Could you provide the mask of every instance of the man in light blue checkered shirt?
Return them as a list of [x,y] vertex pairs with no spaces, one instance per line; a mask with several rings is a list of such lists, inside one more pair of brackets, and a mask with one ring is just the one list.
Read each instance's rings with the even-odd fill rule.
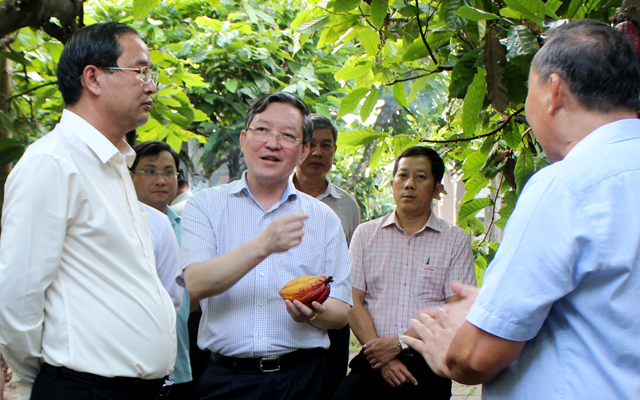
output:
[[[198,347],[211,350],[212,358],[198,385],[196,398],[268,399],[322,399],[327,386],[328,373],[323,351],[329,346],[327,330],[344,327],[347,323],[352,303],[349,259],[345,237],[339,219],[327,205],[297,190],[289,178],[298,162],[308,153],[313,127],[308,109],[301,99],[291,93],[278,92],[263,96],[251,106],[240,140],[247,168],[241,180],[202,191],[191,198],[184,210],[182,222],[182,253],[183,279],[192,298],[200,301],[203,311],[198,337]],[[311,307],[280,298],[278,292],[288,281],[305,275],[334,276],[330,296],[324,304],[314,302]]]

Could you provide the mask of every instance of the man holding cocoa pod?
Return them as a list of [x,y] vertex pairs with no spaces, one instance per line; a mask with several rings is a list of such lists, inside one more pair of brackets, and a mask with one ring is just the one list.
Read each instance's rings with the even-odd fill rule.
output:
[[420,354],[412,352],[398,336],[403,335],[418,336],[409,326],[409,321],[421,308],[437,306],[459,300],[450,287],[454,279],[475,285],[475,273],[469,235],[461,229],[440,219],[432,213],[432,200],[438,198],[443,189],[441,182],[445,169],[442,159],[435,150],[425,147],[412,147],[399,155],[395,162],[393,178],[391,182],[396,208],[395,212],[359,226],[354,233],[350,248],[353,271],[353,293],[354,305],[349,323],[352,330],[364,348],[350,363],[351,371],[337,390],[333,400],[374,399],[449,399],[451,395],[451,380],[434,375]]
[[423,340],[406,339],[408,344],[419,350],[438,374],[469,384],[483,383],[483,399],[499,400],[504,399],[640,399],[640,350],[637,343],[640,330],[640,211],[640,122],[638,118],[640,83],[640,69],[632,47],[622,35],[603,23],[579,19],[557,29],[534,57],[530,70],[526,112],[527,120],[552,164],[535,174],[523,189],[505,230],[503,240],[484,277],[482,290],[457,284],[455,290],[464,299],[457,304],[421,313],[411,324]]
[[[328,374],[324,353],[329,344],[327,329],[341,328],[347,324],[351,306],[350,265],[346,242],[339,218],[327,205],[297,190],[289,178],[298,162],[308,153],[313,127],[308,109],[302,100],[290,93],[276,92],[261,97],[251,105],[240,140],[247,168],[241,180],[201,191],[192,197],[184,209],[182,221],[182,259],[184,283],[193,299],[200,300],[203,311],[198,338],[199,347],[211,350],[212,358],[198,385],[196,397],[202,400],[215,398],[238,399],[291,399],[296,398],[321,399],[326,397]],[[283,300],[278,292],[290,280],[308,275],[332,276],[330,297],[322,304],[314,300],[309,307],[297,300]]]

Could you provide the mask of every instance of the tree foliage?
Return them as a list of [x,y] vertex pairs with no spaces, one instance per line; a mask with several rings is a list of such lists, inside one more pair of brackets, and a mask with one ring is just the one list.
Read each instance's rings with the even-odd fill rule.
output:
[[[64,105],[54,85],[56,64],[68,32],[95,21],[118,21],[133,25],[147,42],[160,73],[159,91],[149,122],[139,129],[140,140],[161,139],[179,150],[186,139],[197,138],[206,151],[202,161],[206,174],[227,163],[233,178],[243,170],[239,147],[239,136],[249,102],[264,93],[281,89],[299,94],[315,112],[337,120],[340,130],[335,182],[356,193],[366,220],[391,211],[387,165],[403,150],[418,143],[432,146],[442,155],[456,179],[464,181],[466,191],[459,209],[458,224],[478,238],[474,244],[480,279],[497,246],[487,235],[494,226],[503,228],[528,177],[547,164],[546,157],[525,119],[524,106],[529,67],[549,28],[565,20],[589,18],[610,22],[622,0],[500,0],[309,0],[305,1],[207,0],[129,0],[69,2],[77,7],[62,16],[62,9],[27,18],[24,9],[37,3],[25,0],[19,25],[0,12],[0,34],[6,47],[0,54],[13,61],[13,92],[0,109],[0,121],[15,136],[0,143],[0,163],[16,159],[25,145],[52,129]],[[0,5],[15,12],[16,0],[4,0]],[[54,0],[38,2],[43,7],[58,3]],[[485,209],[484,222],[476,216]]]

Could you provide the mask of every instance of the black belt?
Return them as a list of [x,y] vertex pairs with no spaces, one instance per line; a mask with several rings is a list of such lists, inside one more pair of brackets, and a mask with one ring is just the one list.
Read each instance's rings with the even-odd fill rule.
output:
[[58,367],[45,363],[40,367],[44,372],[52,374],[58,374],[65,377],[87,382],[113,389],[124,393],[139,392],[144,392],[159,396],[160,398],[168,392],[167,387],[163,387],[165,384],[165,378],[157,379],[145,379],[129,377],[106,377],[89,373],[77,371],[64,367]]
[[213,363],[233,368],[238,370],[251,371],[258,371],[264,373],[281,371],[283,369],[295,365],[304,360],[317,355],[321,355],[326,351],[321,348],[314,348],[312,349],[302,349],[276,357],[254,358],[239,358],[224,356],[217,353],[213,353],[211,358]]

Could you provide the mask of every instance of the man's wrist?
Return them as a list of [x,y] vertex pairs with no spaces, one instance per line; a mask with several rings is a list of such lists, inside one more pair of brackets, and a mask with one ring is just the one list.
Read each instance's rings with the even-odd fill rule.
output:
[[409,351],[409,346],[400,338],[405,334],[403,333],[399,333],[397,336],[398,344],[399,350],[400,348],[400,353],[405,353]]

